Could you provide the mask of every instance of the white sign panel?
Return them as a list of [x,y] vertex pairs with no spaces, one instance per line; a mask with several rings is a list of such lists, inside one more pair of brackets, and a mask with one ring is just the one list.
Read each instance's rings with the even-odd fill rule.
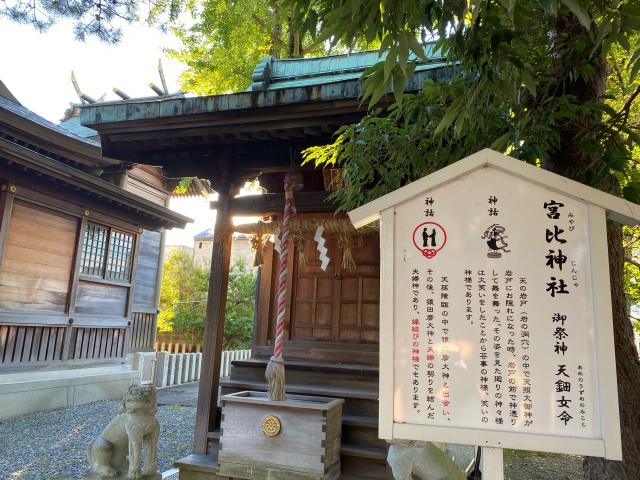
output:
[[398,202],[381,212],[382,290],[393,294],[393,302],[381,307],[381,380],[380,431],[382,437],[442,441],[508,448],[519,448],[620,458],[619,431],[609,296],[604,210],[574,196],[520,179],[496,168],[478,168]]

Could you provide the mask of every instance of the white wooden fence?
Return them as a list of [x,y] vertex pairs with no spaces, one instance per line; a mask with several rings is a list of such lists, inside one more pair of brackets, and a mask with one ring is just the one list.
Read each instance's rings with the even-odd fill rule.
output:
[[222,354],[220,377],[225,377],[230,374],[231,362],[235,360],[244,360],[250,358],[251,350],[232,350],[230,351],[223,351]]
[[[163,387],[199,381],[202,367],[202,353],[190,353],[172,354],[160,351],[155,353],[155,366],[154,377],[152,381],[158,387]],[[234,350],[232,351],[223,351],[220,374],[221,377],[228,376],[230,371],[231,362],[235,360],[242,360],[250,357],[251,350]]]

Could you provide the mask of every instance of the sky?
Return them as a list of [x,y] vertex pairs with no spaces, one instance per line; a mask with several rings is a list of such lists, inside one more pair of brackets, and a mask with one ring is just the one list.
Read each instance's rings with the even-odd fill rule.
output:
[[161,85],[157,67],[158,59],[162,58],[166,80],[171,94],[179,89],[177,80],[184,67],[180,62],[170,59],[161,49],[177,47],[181,44],[171,33],[165,33],[142,24],[123,26],[123,40],[118,45],[108,45],[96,39],[88,39],[84,42],[75,41],[72,22],[62,20],[45,33],[40,33],[30,26],[15,24],[0,16],[0,78],[23,105],[51,121],[58,123],[70,102],[78,102],[78,98],[70,80],[73,69],[83,93],[97,99],[106,93],[106,99],[119,99],[112,91],[113,87],[117,87],[132,97],[150,96],[155,95],[147,85],[151,82]]
[[[111,91],[115,86],[132,97],[152,96],[156,94],[147,86],[151,82],[161,85],[157,67],[158,59],[162,59],[166,79],[171,94],[179,89],[178,79],[185,66],[170,58],[163,52],[162,48],[177,48],[181,43],[170,33],[165,33],[142,24],[123,27],[123,39],[118,45],[110,45],[91,38],[82,43],[74,39],[72,22],[62,20],[45,33],[40,33],[31,27],[13,23],[0,17],[0,79],[24,106],[53,122],[58,123],[70,103],[79,101],[70,79],[72,69],[83,92],[96,99],[106,93],[106,99],[120,99]],[[193,246],[193,236],[213,226],[215,222],[215,211],[210,209],[209,204],[217,195],[213,195],[208,201],[202,198],[172,200],[169,207],[195,220],[183,230],[173,229],[167,233],[167,245],[178,245]],[[256,218],[237,218],[236,223],[255,222]]]
[[[161,85],[157,67],[158,59],[162,59],[166,79],[171,94],[179,89],[177,80],[184,67],[181,63],[171,59],[162,51],[163,47],[179,47],[179,41],[172,35],[144,25],[123,26],[123,39],[118,45],[109,45],[92,38],[80,43],[74,38],[72,21],[61,21],[45,33],[40,33],[30,26],[16,24],[0,17],[0,78],[23,105],[51,121],[58,123],[70,103],[79,101],[70,79],[72,69],[83,92],[96,99],[106,93],[106,99],[120,99],[111,91],[115,86],[132,97],[150,96],[155,95],[147,85],[151,82]],[[174,229],[167,234],[167,244],[193,246],[193,235],[211,227],[215,221],[215,212],[209,208],[209,202],[202,198],[174,201],[171,208],[195,220],[183,230]]]

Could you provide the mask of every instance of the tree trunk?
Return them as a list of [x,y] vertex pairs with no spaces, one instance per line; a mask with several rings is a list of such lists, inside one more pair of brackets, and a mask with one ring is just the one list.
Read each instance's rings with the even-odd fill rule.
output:
[[[640,476],[640,364],[633,340],[632,327],[628,316],[626,297],[624,289],[624,257],[621,226],[610,223],[608,227],[608,243],[614,336],[622,444],[623,462],[612,461],[594,457],[585,457],[583,467],[585,480],[638,480]],[[580,136],[588,129],[590,119],[585,117],[584,122],[567,126],[561,133],[560,145],[557,152],[545,161],[545,168],[560,174],[584,182],[583,173],[591,161],[580,153]],[[588,81],[565,81],[562,93],[575,95],[580,103],[587,102],[603,102],[607,75],[607,66],[604,58],[589,61],[594,69],[594,76]],[[618,183],[615,178],[611,177],[595,187],[615,194],[619,193]],[[564,25],[558,27],[566,34],[580,35],[580,25]],[[576,58],[566,59],[567,64],[576,63]]]
[[624,257],[623,253],[621,229],[618,225],[610,224],[608,228],[608,241],[615,348],[623,458],[623,462],[611,461],[595,457],[584,457],[584,478],[590,480],[638,480],[640,472],[640,365],[633,341],[633,331],[627,312],[623,279]]

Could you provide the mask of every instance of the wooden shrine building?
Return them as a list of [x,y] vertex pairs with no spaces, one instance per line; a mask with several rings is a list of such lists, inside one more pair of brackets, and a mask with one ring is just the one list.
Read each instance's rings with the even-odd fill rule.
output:
[[102,155],[99,143],[92,139],[90,131],[85,135],[52,123],[25,108],[0,81],[0,374],[83,365],[121,364],[130,351],[152,350],[155,336],[161,261],[161,230],[184,226],[189,219],[164,207],[168,194],[159,173],[151,167],[134,165]]
[[[83,125],[99,131],[104,155],[122,160],[162,166],[169,176],[194,176],[209,179],[219,196],[214,237],[202,376],[200,381],[194,454],[180,461],[180,479],[212,479],[216,477],[220,418],[218,400],[219,386],[223,394],[246,390],[265,390],[264,368],[273,350],[276,278],[278,256],[269,240],[262,249],[251,360],[234,362],[230,377],[218,381],[229,263],[233,216],[255,215],[268,218],[277,226],[284,206],[283,182],[285,174],[300,161],[300,152],[307,147],[330,142],[332,134],[339,126],[360,120],[367,109],[359,97],[361,91],[360,76],[363,70],[377,61],[377,51],[327,57],[277,60],[269,57],[256,66],[249,91],[225,95],[163,100],[135,100],[83,106],[81,117]],[[379,274],[379,237],[374,230],[360,236],[350,226],[344,215],[335,214],[336,206],[326,202],[331,173],[303,166],[304,189],[294,194],[298,214],[293,228],[295,251],[289,258],[288,291],[284,349],[288,392],[345,399],[341,449],[343,478],[384,478],[386,474],[386,446],[377,437]],[[451,75],[447,65],[427,46],[431,61],[418,64],[407,90],[418,90],[426,80]],[[326,271],[322,270],[312,230],[323,223],[330,262]],[[260,196],[234,197],[245,181],[257,178],[269,193]],[[257,227],[252,233],[273,233]]]

